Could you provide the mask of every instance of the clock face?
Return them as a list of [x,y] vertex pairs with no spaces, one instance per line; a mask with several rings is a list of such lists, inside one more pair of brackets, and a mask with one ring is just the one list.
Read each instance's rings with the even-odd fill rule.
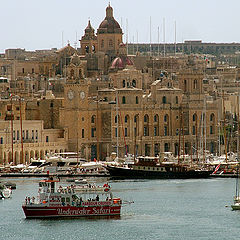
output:
[[72,100],[74,97],[74,92],[71,90],[69,90],[67,94],[69,100]]
[[85,92],[81,91],[80,94],[80,98],[83,99],[85,98]]

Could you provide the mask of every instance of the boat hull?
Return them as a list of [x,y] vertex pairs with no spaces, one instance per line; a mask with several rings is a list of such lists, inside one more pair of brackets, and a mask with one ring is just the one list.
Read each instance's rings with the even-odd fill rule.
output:
[[117,178],[134,179],[178,179],[199,178],[206,178],[211,176],[212,171],[202,170],[192,170],[179,172],[169,171],[158,171],[136,170],[129,168],[124,168],[111,166],[107,166],[106,168],[109,172],[111,177]]
[[23,205],[22,207],[25,214],[26,218],[55,218],[68,217],[72,218],[76,217],[80,218],[81,217],[87,217],[114,216],[120,216],[121,208],[121,206],[102,206],[86,207],[64,206],[59,206],[55,207],[33,205]]

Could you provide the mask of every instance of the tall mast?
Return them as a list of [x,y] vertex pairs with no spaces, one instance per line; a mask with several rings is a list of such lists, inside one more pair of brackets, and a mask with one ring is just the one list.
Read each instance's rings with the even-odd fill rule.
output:
[[164,58],[166,53],[165,39],[165,18],[163,18],[163,36],[164,50]]
[[127,50],[126,48],[127,52],[127,56],[128,54],[128,19],[126,19],[126,46]]
[[223,125],[224,129],[224,137],[225,151],[226,159],[225,160],[227,164],[227,141],[226,126],[226,121],[225,117],[226,119],[225,114],[225,106],[224,93],[224,89],[223,92],[223,116],[224,120],[223,118],[224,122],[224,127]]
[[159,36],[160,38],[159,29],[159,25],[158,27],[158,57],[159,55],[159,49],[160,45],[159,47],[160,41]]
[[14,157],[14,152],[13,151],[14,151],[13,136],[13,107],[12,98],[12,94],[11,96],[11,138],[12,142],[11,140],[12,147],[12,162],[14,162],[13,155]]
[[116,89],[116,108],[117,122],[117,158],[118,160],[119,150],[119,141],[118,136],[119,138],[118,134],[119,136],[119,123],[118,108],[118,89]]
[[175,55],[174,53],[176,59],[176,33],[177,35],[176,30],[176,20],[175,22],[175,37],[174,41],[175,49]]
[[21,96],[19,99],[20,116],[20,127],[21,135],[20,133],[21,137],[21,158],[20,159],[24,165],[24,161],[23,146],[23,136],[22,121],[22,116],[21,101]]
[[151,15],[150,17],[150,56],[152,56],[152,48],[151,41],[152,43],[151,34]]

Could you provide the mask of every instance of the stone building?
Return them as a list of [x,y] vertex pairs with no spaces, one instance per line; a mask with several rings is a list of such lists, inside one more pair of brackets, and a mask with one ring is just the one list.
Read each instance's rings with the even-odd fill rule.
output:
[[62,152],[66,151],[67,147],[67,139],[65,134],[63,130],[59,129],[43,129],[43,120],[23,120],[21,125],[21,122],[16,120],[10,121],[4,121],[0,120],[0,164],[7,164],[12,162],[14,164],[26,163],[30,163],[31,159],[44,159],[47,153],[56,152]]

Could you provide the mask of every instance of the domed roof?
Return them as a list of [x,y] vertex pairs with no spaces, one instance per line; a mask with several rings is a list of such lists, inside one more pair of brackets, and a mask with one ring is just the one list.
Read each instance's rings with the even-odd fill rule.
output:
[[110,68],[113,69],[123,69],[128,65],[133,65],[133,63],[131,59],[126,56],[120,56],[118,57],[117,57],[114,59]]
[[104,20],[103,20],[99,26],[97,33],[99,34],[104,33],[122,33],[122,30],[118,22],[114,19],[113,14],[113,8],[109,5],[106,9],[106,16]]

